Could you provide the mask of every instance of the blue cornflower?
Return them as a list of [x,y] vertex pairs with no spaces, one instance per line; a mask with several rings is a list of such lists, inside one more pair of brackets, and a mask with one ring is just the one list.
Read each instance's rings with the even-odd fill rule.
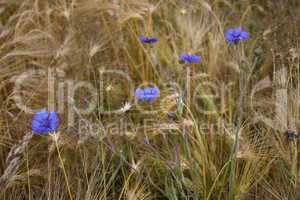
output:
[[236,27],[238,28],[232,28],[228,29],[225,33],[225,37],[228,42],[231,43],[238,43],[236,42],[247,40],[249,37],[249,33],[245,31],[243,31],[241,27]]
[[180,59],[180,61],[183,61],[191,63],[193,62],[197,63],[201,61],[201,56],[196,55],[192,55],[184,53],[185,54],[181,54]]
[[37,134],[47,134],[55,132],[57,132],[59,128],[59,120],[58,116],[56,112],[49,112],[45,109],[42,109],[42,110],[38,112],[33,116],[32,123],[32,131]]
[[138,100],[142,101],[146,101],[151,102],[157,99],[157,98],[159,94],[159,89],[156,87],[147,87],[143,88],[137,88],[135,92],[135,96],[136,96]]
[[156,43],[158,40],[158,38],[154,37],[146,37],[142,35],[141,37],[140,35],[140,41],[143,43]]

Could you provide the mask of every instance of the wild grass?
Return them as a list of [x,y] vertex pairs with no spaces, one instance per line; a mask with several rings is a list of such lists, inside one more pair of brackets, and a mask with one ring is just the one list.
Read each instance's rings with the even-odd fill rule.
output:
[[[217,200],[246,199],[295,200],[300,199],[299,186],[300,181],[299,142],[297,133],[299,129],[300,67],[299,31],[297,27],[300,21],[299,2],[280,0],[276,1],[192,0],[185,1],[167,0],[163,1],[133,0],[35,0],[13,1],[0,1],[0,175],[0,199],[72,199],[101,200],[194,199]],[[28,110],[46,108],[59,112],[61,123],[60,132],[55,135],[31,135],[31,120],[33,113]],[[160,99],[150,104],[137,102],[133,97],[134,88],[152,83],[160,88]],[[224,38],[225,29],[240,26],[250,33],[250,40],[241,43],[229,45]],[[178,60],[181,53],[201,54],[202,59],[199,64],[185,65]],[[152,45],[142,44],[139,40],[140,35],[159,37],[159,42]],[[85,85],[75,91],[69,89],[79,84]],[[91,112],[85,113],[80,111],[89,107]],[[295,134],[287,136],[287,129]]]

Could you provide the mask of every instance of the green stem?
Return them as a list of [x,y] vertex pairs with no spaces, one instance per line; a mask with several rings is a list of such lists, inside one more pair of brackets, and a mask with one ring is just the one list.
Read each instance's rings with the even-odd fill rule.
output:
[[[65,168],[63,163],[63,159],[62,159],[60,151],[58,146],[57,139],[58,138],[54,138],[55,144],[58,154],[60,161],[62,167],[65,180],[67,185],[68,192],[70,199],[71,200],[73,200],[71,192],[70,187],[68,180],[68,179]],[[56,137],[58,136],[53,136]]]

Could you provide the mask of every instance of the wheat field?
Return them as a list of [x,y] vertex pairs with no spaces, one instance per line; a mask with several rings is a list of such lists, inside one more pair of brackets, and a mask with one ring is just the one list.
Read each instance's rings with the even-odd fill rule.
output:
[[[300,2],[296,0],[0,0],[0,200],[11,200],[206,200],[300,200],[300,161],[299,157],[300,103]],[[34,121],[40,111],[53,112],[44,120],[50,120],[57,115],[55,131],[39,132],[36,126],[49,126],[54,130],[52,125]],[[240,26],[237,32],[232,30]]]

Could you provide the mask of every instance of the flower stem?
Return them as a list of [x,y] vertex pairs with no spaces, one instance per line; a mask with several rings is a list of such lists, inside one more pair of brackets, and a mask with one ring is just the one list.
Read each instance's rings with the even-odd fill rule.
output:
[[[63,160],[61,156],[61,155],[58,145],[57,140],[56,138],[54,139],[55,143],[55,144],[58,154],[62,168],[64,176],[67,186],[68,192],[70,199],[71,200],[73,200],[71,192],[70,187],[68,180],[68,179],[64,165]],[[57,137],[58,136],[54,136],[54,137]]]

